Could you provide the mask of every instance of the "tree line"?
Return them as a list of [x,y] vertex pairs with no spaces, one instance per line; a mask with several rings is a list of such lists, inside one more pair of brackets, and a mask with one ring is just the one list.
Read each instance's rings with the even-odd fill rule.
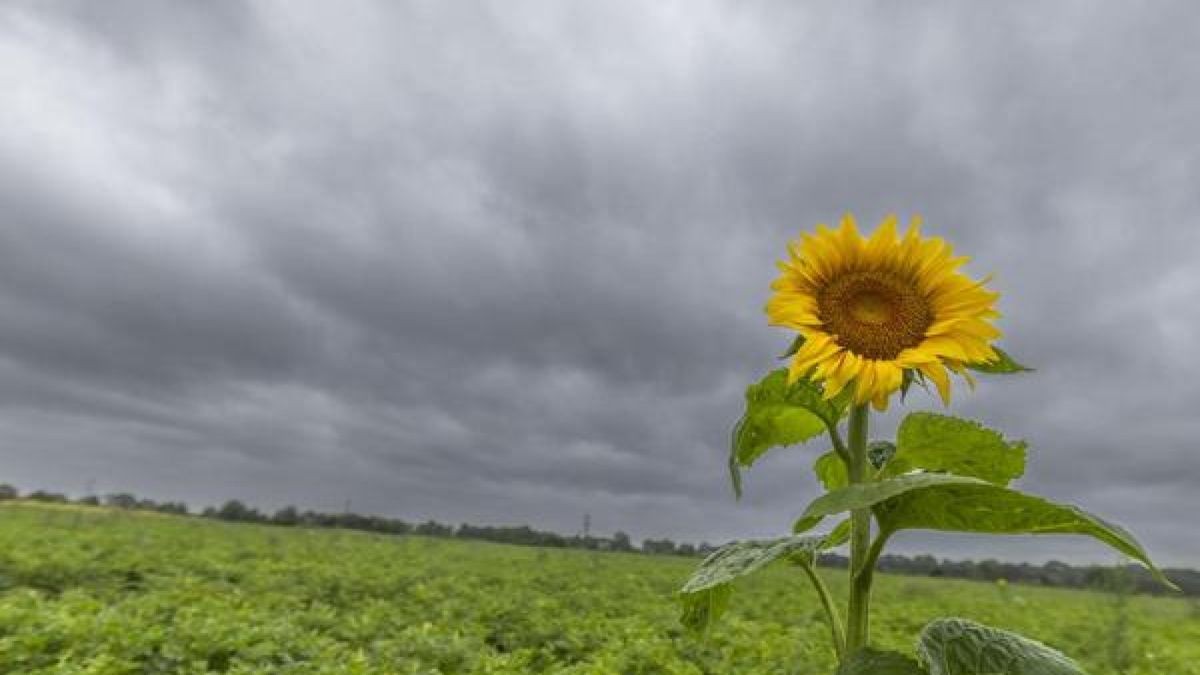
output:
[[[709,543],[678,543],[670,539],[646,539],[636,545],[627,533],[619,531],[608,537],[587,534],[567,535],[534,529],[528,526],[484,526],[461,524],[456,527],[431,520],[413,523],[399,519],[349,512],[322,512],[286,506],[271,513],[261,511],[236,499],[192,513],[185,503],[177,501],[157,501],[122,492],[103,496],[91,495],[73,499],[63,494],[39,490],[22,495],[14,486],[0,483],[0,500],[22,499],[47,503],[66,503],[194,516],[224,521],[291,527],[336,528],[395,535],[414,535],[470,539],[517,545],[609,551],[635,552],[656,555],[703,556],[717,549]],[[878,562],[882,572],[920,576],[955,578],[995,582],[1012,582],[1047,586],[1097,589],[1162,595],[1164,591],[1141,566],[1076,566],[1057,561],[1041,564],[939,559],[929,555],[883,555]],[[1200,572],[1188,569],[1168,569],[1164,571],[1188,596],[1200,596]],[[849,562],[845,556],[827,553],[819,559],[822,566],[846,568]]]

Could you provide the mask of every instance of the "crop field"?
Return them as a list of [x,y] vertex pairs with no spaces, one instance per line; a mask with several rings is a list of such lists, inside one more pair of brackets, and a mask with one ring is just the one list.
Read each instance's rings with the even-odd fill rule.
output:
[[[232,524],[198,519],[80,507],[53,507],[11,503],[0,507],[0,673],[807,673],[827,675],[834,669],[826,628],[812,592],[800,573],[783,564],[738,586],[731,612],[702,640],[680,630],[674,593],[696,563],[694,559],[522,547],[444,539]],[[1032,635],[1077,657],[1093,674],[1200,675],[1200,606],[1195,601],[884,575],[879,579],[874,634],[878,646],[911,652],[910,637],[935,616],[960,615]],[[844,591],[841,572],[824,571],[836,593]]]

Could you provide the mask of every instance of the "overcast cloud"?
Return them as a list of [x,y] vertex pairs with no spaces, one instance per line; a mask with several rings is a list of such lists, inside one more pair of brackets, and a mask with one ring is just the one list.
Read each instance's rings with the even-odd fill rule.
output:
[[[597,531],[701,541],[781,533],[817,489],[806,468],[822,446],[781,450],[747,473],[747,498],[733,502],[725,470],[726,441],[745,385],[773,366],[790,336],[767,325],[760,309],[788,238],[851,209],[870,227],[888,212],[923,214],[928,232],[948,237],[1002,293],[1004,345],[1039,372],[985,382],[953,408],[1029,441],[1034,451],[1024,489],[1084,505],[1130,527],[1164,564],[1200,566],[1196,518],[1200,480],[1200,265],[1200,11],[1193,2],[941,4],[709,2],[88,2],[9,2],[0,7],[0,393],[0,477],[28,489],[127,491],[199,506],[238,497],[265,508],[297,504],[451,522],[520,523],[574,533],[588,512]],[[899,550],[952,556],[1113,561],[1116,556],[1089,540],[904,536]],[[939,405],[916,395],[909,409]]]

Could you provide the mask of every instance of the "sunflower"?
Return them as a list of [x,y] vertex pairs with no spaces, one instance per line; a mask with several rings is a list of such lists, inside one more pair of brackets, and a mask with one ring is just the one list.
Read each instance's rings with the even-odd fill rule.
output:
[[954,256],[951,247],[941,238],[921,238],[919,218],[914,218],[905,235],[898,237],[896,216],[887,216],[870,238],[860,235],[852,215],[845,214],[837,231],[819,224],[815,234],[803,233],[800,240],[789,243],[789,259],[779,263],[781,274],[772,284],[773,292],[766,309],[770,324],[797,330],[802,340],[789,365],[790,381],[806,376],[824,383],[826,399],[847,390],[857,405],[872,403],[877,410],[886,410],[889,397],[910,378],[932,381],[945,405],[950,402],[950,370],[972,382],[965,366],[991,362],[1000,358],[990,343],[1002,334],[990,322],[1000,314],[993,308],[999,295],[958,271],[968,258]]

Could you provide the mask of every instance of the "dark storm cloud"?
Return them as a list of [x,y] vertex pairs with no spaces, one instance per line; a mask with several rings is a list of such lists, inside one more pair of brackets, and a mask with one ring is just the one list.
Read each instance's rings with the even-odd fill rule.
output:
[[[709,540],[782,531],[814,487],[804,470],[818,448],[783,451],[750,473],[747,501],[734,505],[725,482],[724,445],[746,381],[768,368],[788,337],[765,326],[760,307],[786,239],[849,208],[870,224],[888,211],[924,213],[931,233],[948,236],[1003,293],[1005,345],[1040,369],[1032,376],[985,383],[955,404],[1035,446],[1027,488],[1099,510],[1136,530],[1165,562],[1200,564],[1190,522],[1200,470],[1195,299],[1200,288],[1197,206],[1200,65],[1181,56],[1200,34],[1188,3],[1162,4],[1155,13],[1080,5],[937,6],[915,11],[843,8],[826,12],[780,4],[676,3],[599,5],[394,3],[157,5],[12,3],[0,12],[0,154],[0,430],[5,472],[18,484],[81,492],[86,483],[203,503],[238,496],[263,504],[358,509],[415,518],[514,523],[571,531],[588,511],[599,529]],[[1108,559],[1097,544],[1024,541],[1012,556]],[[898,543],[914,551],[995,555],[976,539],[912,536]]]

